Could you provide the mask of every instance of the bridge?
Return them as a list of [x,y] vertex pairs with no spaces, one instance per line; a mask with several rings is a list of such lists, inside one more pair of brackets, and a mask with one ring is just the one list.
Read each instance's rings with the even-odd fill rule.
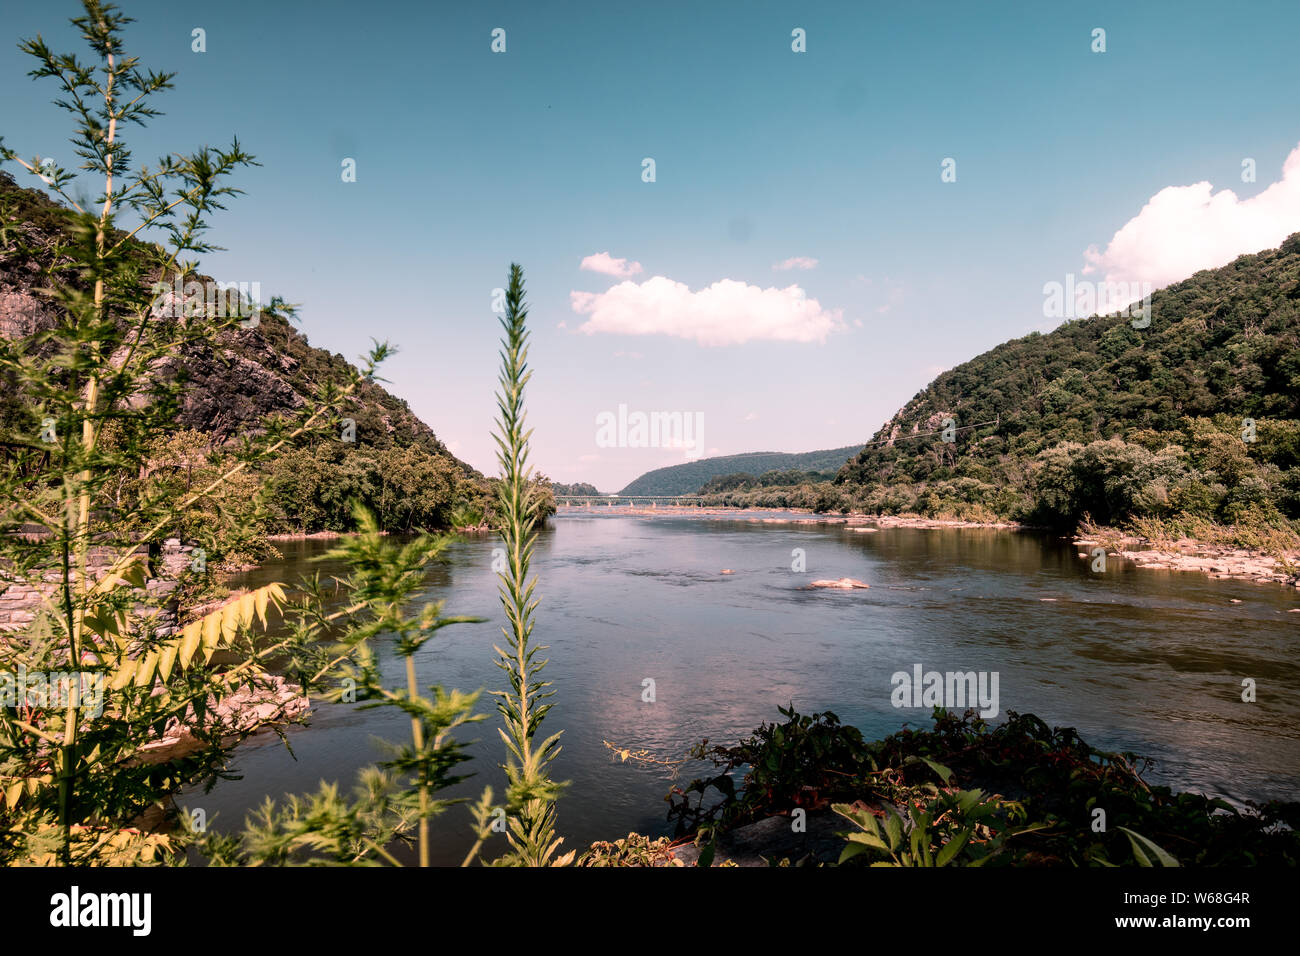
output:
[[660,503],[678,506],[699,506],[703,499],[698,495],[557,495],[555,495],[557,506],[567,507],[584,506],[588,508],[595,506],[611,507],[625,504],[630,506],[640,504],[654,508]]

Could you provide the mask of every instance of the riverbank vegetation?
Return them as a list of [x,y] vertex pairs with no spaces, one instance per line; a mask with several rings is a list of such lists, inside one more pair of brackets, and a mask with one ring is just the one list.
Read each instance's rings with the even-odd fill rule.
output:
[[[182,337],[143,374],[139,388],[164,388],[172,391],[171,427],[150,440],[133,469],[123,468],[95,494],[95,505],[125,516],[142,500],[171,495],[185,496],[210,484],[232,462],[238,462],[244,441],[283,432],[318,396],[350,388],[329,428],[290,436],[273,460],[254,461],[211,493],[193,498],[173,531],[202,548],[212,568],[246,567],[275,554],[267,536],[356,531],[354,503],[363,504],[385,532],[408,534],[424,529],[493,526],[495,483],[454,457],[408,406],[370,379],[354,382],[352,366],[341,357],[311,346],[294,325],[297,309],[273,298],[269,304],[244,302],[253,318],[211,317],[210,337]],[[0,331],[0,342],[20,351],[51,350],[59,316],[46,299],[47,276],[57,273],[68,294],[91,295],[91,283],[69,269],[76,221],[75,212],[48,199],[39,190],[23,188],[0,170],[0,290],[23,303],[22,320]],[[10,377],[0,407],[0,434],[21,436],[39,433],[37,385]],[[120,245],[118,255],[136,271],[141,286],[161,275],[156,246],[110,224],[105,229]],[[97,437],[104,454],[132,455],[124,421],[108,418]],[[5,457],[34,491],[41,483],[40,467],[9,453]],[[177,259],[167,269],[204,288],[212,280]],[[555,511],[552,497],[540,502],[544,515]]]
[[[31,308],[0,340],[4,509],[0,526],[0,581],[40,595],[33,621],[0,640],[0,673],[56,675],[59,681],[0,709],[0,863],[18,865],[268,864],[391,865],[432,862],[432,820],[461,808],[474,841],[464,863],[534,865],[663,862],[665,843],[642,837],[562,853],[557,811],[565,786],[552,775],[561,735],[544,726],[553,694],[533,631],[537,580],[529,569],[538,525],[555,505],[550,483],[531,469],[523,396],[529,376],[523,270],[512,265],[506,289],[497,431],[501,477],[490,481],[455,459],[409,410],[375,383],[390,346],[378,342],[357,366],[306,345],[285,302],[248,303],[252,315],[207,313],[186,295],[159,310],[151,279],[206,280],[185,257],[206,254],[208,218],[240,193],[229,178],[256,160],[236,141],[136,167],[121,132],[158,115],[151,103],[173,76],[145,70],[123,50],[127,19],[113,5],[87,0],[74,24],[94,56],[90,66],[51,51],[40,38],[22,44],[73,118],[76,152],[103,189],[93,207],[72,197],[74,174],[0,145],[0,158],[42,178],[66,208],[0,183],[0,235],[6,279]],[[941,713],[931,734],[906,731],[870,744],[831,714],[796,715],[732,747],[698,749],[720,771],[671,795],[671,813],[684,830],[706,839],[773,813],[831,808],[846,819],[840,863],[1067,864],[1296,862],[1294,804],[1243,809],[1143,784],[1133,754],[1106,755],[1028,715],[999,728]],[[1177,453],[1133,434],[1041,449],[1040,505],[1074,521],[1100,500],[1225,520],[1294,520],[1288,485],[1296,449],[1281,426],[1289,405],[1259,408],[1261,447],[1244,453],[1223,443],[1213,419]],[[287,679],[314,701],[398,710],[411,733],[345,791],[338,783],[268,801],[237,833],[213,833],[172,797],[229,776],[233,750],[252,727],[229,722],[231,703]],[[478,721],[479,694],[428,683],[426,648],[449,626],[473,623],[424,598],[428,570],[449,542],[431,530],[488,526],[501,534],[499,575],[505,647],[495,648],[506,687],[495,692],[507,788],[499,804],[489,788],[467,809],[445,792],[470,776],[461,732]],[[203,614],[185,605],[221,562],[257,561],[267,533],[328,530],[352,530],[327,555],[347,567],[337,578],[267,583]],[[1006,490],[992,473],[971,473],[941,448],[937,466],[906,472],[930,493],[954,481]],[[810,507],[841,508],[853,500],[842,474]],[[167,538],[200,544],[179,567],[161,560]],[[402,665],[397,685],[383,675],[381,643]],[[180,753],[158,748],[182,729],[190,744]],[[1093,830],[1096,809],[1107,812],[1110,830]]]
[[552,483],[552,489],[554,494],[558,496],[568,495],[579,496],[599,496],[602,494],[593,485],[583,482],[576,483]]
[[1006,722],[994,728],[970,711],[963,715],[936,707],[931,731],[907,729],[873,742],[829,712],[805,714],[781,707],[782,721],[762,725],[752,736],[731,746],[699,744],[688,758],[712,762],[717,772],[671,790],[669,819],[677,822],[678,839],[654,841],[638,836],[594,847],[585,865],[669,865],[672,845],[688,840],[708,849],[757,822],[780,816],[783,832],[805,832],[816,817],[836,814],[841,839],[831,840],[820,855],[768,856],[769,865],[930,866],[1295,866],[1300,860],[1300,802],[1235,805],[1219,799],[1148,784],[1142,777],[1150,762],[1134,753],[1107,753],[1088,745],[1073,729],[1051,727],[1034,715],[1009,712]]
[[[289,306],[239,301],[215,312],[187,291],[161,307],[153,279],[199,276],[183,256],[208,253],[207,219],[241,192],[228,179],[256,159],[237,142],[136,166],[122,133],[159,115],[151,102],[174,77],[146,70],[124,51],[123,30],[132,21],[111,4],[87,0],[73,24],[93,54],[89,64],[52,52],[39,37],[21,45],[38,63],[33,75],[59,83],[83,170],[100,179],[101,192],[93,207],[73,198],[74,173],[0,145],[0,156],[48,184],[65,208],[5,183],[0,192],[0,246],[21,307],[0,341],[0,377],[4,382],[0,592],[17,587],[37,598],[28,624],[0,639],[0,673],[26,676],[0,710],[0,861],[8,865],[142,865],[178,863],[197,850],[211,862],[297,862],[314,854],[335,863],[398,862],[393,852],[410,843],[422,865],[430,860],[429,820],[455,803],[441,798],[465,758],[453,733],[474,720],[477,695],[420,686],[414,655],[446,625],[467,622],[415,598],[446,539],[425,534],[399,540],[386,533],[495,515],[512,557],[502,594],[514,627],[518,665],[501,704],[516,756],[505,813],[515,862],[554,862],[553,792],[545,772],[557,739],[534,740],[549,695],[530,638],[533,582],[525,580],[535,524],[554,505],[544,478],[528,470],[522,410],[525,359],[521,272],[514,268],[503,386],[503,480],[493,483],[454,462],[423,424],[375,384],[377,368],[393,351],[381,342],[357,366],[308,348],[288,327]],[[411,741],[362,775],[358,798],[341,798],[335,786],[267,808],[242,837],[218,837],[171,802],[177,791],[226,776],[233,747],[257,726],[236,709],[286,678],[312,697],[398,708],[411,718]],[[353,534],[332,551],[349,569],[338,580],[266,584],[196,617],[176,602],[206,579],[219,557],[256,556],[264,533],[291,519],[299,531],[340,518],[345,505]],[[389,639],[406,666],[406,686],[390,689],[380,677],[374,643]],[[210,544],[179,565],[164,562],[163,539],[183,536]],[[469,820],[482,846],[497,819],[487,790]],[[264,350],[262,366],[294,373],[266,380],[240,349]]]
[[1008,520],[1072,531],[1083,518],[1129,532],[1195,528],[1203,540],[1270,541],[1272,548],[1295,539],[1300,527],[1300,233],[1273,249],[1249,255],[1153,293],[1151,326],[1138,330],[1122,315],[1092,317],[1007,342],[942,374],[906,403],[830,481],[734,472],[698,487],[708,506],[780,508],[982,521]]

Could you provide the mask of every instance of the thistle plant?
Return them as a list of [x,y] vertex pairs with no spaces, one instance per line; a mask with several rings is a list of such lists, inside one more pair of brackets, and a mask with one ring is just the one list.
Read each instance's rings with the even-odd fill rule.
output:
[[[159,115],[152,97],[171,87],[172,74],[145,71],[124,50],[123,28],[131,21],[110,4],[84,0],[84,15],[72,20],[94,56],[90,63],[52,51],[39,36],[19,46],[37,61],[31,76],[59,83],[59,105],[74,117],[73,152],[82,160],[79,169],[102,183],[93,204],[72,195],[77,174],[37,155],[26,160],[0,141],[0,163],[13,162],[38,178],[70,207],[53,211],[61,230],[52,250],[38,246],[15,208],[0,208],[0,253],[8,261],[37,264],[50,306],[15,338],[0,341],[0,373],[7,399],[0,429],[3,469],[0,473],[0,591],[19,584],[40,595],[41,610],[23,632],[0,639],[0,673],[58,674],[61,692],[0,709],[0,860],[81,863],[158,861],[178,849],[185,836],[144,835],[133,824],[186,782],[224,768],[231,730],[217,714],[221,702],[240,686],[264,686],[275,656],[296,656],[291,637],[277,641],[253,640],[286,592],[274,583],[187,625],[172,624],[168,593],[202,570],[160,568],[158,547],[194,505],[214,499],[300,437],[333,425],[348,397],[388,353],[380,344],[346,385],[324,384],[293,419],[269,420],[235,446],[213,452],[213,477],[184,494],[121,493],[123,476],[143,473],[156,442],[173,432],[184,386],[184,358],[192,349],[219,347],[223,336],[240,335],[241,313],[212,317],[188,301],[160,311],[149,285],[192,275],[197,264],[180,258],[217,249],[204,239],[208,216],[239,192],[227,179],[256,160],[238,144],[164,156],[153,166],[136,166],[122,133]],[[148,751],[164,731],[182,724],[197,742],[196,752],[162,761]],[[90,710],[82,692],[87,681],[103,695]]]
[[[360,772],[353,799],[342,797],[336,784],[322,784],[315,794],[289,797],[280,804],[268,797],[237,837],[208,837],[204,847],[211,861],[221,864],[256,865],[307,863],[342,865],[402,865],[394,852],[401,843],[415,842],[420,867],[431,865],[431,820],[464,800],[439,797],[439,792],[468,778],[456,769],[469,758],[454,731],[484,718],[473,713],[480,692],[465,693],[435,685],[423,692],[417,678],[417,655],[444,626],[481,621],[480,617],[442,616],[444,601],[428,602],[413,610],[428,568],[452,538],[423,534],[399,544],[381,534],[375,515],[358,506],[355,517],[360,530],[321,558],[345,561],[350,573],[337,581],[347,605],[334,613],[323,613],[324,596],[318,580],[303,588],[307,596],[290,613],[302,634],[295,647],[319,647],[331,629],[343,629],[318,672],[303,678],[307,686],[331,685],[330,699],[357,702],[361,709],[393,707],[410,717],[411,742],[389,746],[389,758]],[[385,637],[404,664],[405,687],[388,687],[381,676],[375,643]],[[467,861],[474,858],[490,831],[492,793],[488,788],[475,809],[478,840]]]
[[509,690],[494,692],[505,727],[499,731],[506,746],[508,838],[512,850],[506,861],[530,866],[565,865],[573,860],[574,851],[556,857],[561,841],[555,834],[555,802],[564,785],[551,780],[548,769],[560,750],[560,732],[541,739],[538,729],[552,705],[546,701],[555,694],[540,676],[547,662],[535,656],[547,647],[532,642],[535,579],[528,578],[540,509],[539,490],[527,461],[530,430],[525,430],[524,389],[531,375],[527,368],[527,316],[522,268],[512,263],[501,322],[504,333],[502,344],[497,442],[501,478],[498,486],[497,513],[505,554],[506,569],[500,573],[499,594],[509,627],[502,627],[508,649],[497,647],[498,665],[508,676]]
[[[76,692],[0,708],[0,861],[97,865],[168,863],[196,844],[214,864],[397,864],[401,844],[412,843],[422,866],[432,862],[432,821],[454,803],[440,792],[466,778],[459,768],[468,758],[453,732],[474,720],[477,694],[419,686],[416,657],[442,627],[471,618],[442,616],[442,602],[417,604],[426,569],[448,540],[423,534],[401,545],[384,538],[373,513],[357,510],[358,533],[330,553],[350,567],[333,594],[319,576],[291,588],[269,583],[187,623],[174,598],[206,580],[202,561],[165,569],[159,562],[159,543],[218,514],[244,546],[256,538],[253,512],[265,490],[264,467],[301,440],[335,435],[345,406],[392,350],[379,343],[343,381],[325,381],[292,416],[274,415],[224,445],[210,447],[175,426],[185,389],[185,358],[195,350],[219,351],[230,336],[249,334],[245,308],[291,318],[296,308],[279,299],[211,316],[186,293],[163,310],[150,290],[195,276],[198,263],[180,257],[218,249],[204,240],[208,215],[240,192],[226,180],[255,159],[238,145],[169,156],[136,170],[121,131],[158,115],[149,99],[171,85],[172,75],[146,72],[122,50],[126,19],[110,4],[84,0],[84,15],[73,20],[96,57],[92,65],[52,52],[39,37],[21,46],[39,62],[32,76],[59,81],[62,105],[77,120],[72,141],[83,171],[103,179],[95,207],[72,196],[75,174],[37,155],[26,161],[0,141],[0,162],[16,162],[67,204],[38,210],[58,226],[52,250],[28,223],[30,200],[0,198],[0,253],[39,267],[51,306],[14,337],[0,341],[0,447],[4,454],[0,482],[0,590],[24,585],[41,598],[39,613],[19,634],[0,637],[0,672],[91,676],[102,693],[90,715]],[[354,798],[324,784],[317,794],[264,804],[240,834],[224,836],[142,826],[147,814],[172,811],[172,794],[225,777],[232,748],[249,729],[232,730],[220,708],[236,690],[272,686],[271,662],[306,693],[402,710],[410,719],[411,742],[393,747],[388,759],[362,771]],[[545,864],[555,856],[553,800],[559,789],[545,774],[559,737],[534,741],[549,698],[529,636],[534,602],[526,581],[538,504],[527,467],[522,408],[525,359],[521,272],[512,273],[504,387],[501,497],[511,568],[502,589],[514,643],[501,662],[513,679],[500,704],[509,732],[510,862]],[[472,806],[475,841],[464,862],[477,860],[501,813],[488,788]],[[405,687],[383,684],[374,647],[388,637],[405,666]],[[151,464],[167,456],[184,463],[184,479],[147,480]],[[183,727],[192,745],[185,753],[158,755],[160,736]],[[345,606],[329,610],[341,590]]]

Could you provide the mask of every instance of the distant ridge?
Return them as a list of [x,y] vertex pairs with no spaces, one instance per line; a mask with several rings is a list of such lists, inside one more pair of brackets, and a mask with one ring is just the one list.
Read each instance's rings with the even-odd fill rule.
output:
[[639,476],[618,493],[625,495],[677,495],[695,494],[709,479],[742,471],[757,476],[769,470],[790,470],[826,472],[835,473],[862,449],[861,443],[838,448],[798,453],[756,452],[710,458],[656,469]]

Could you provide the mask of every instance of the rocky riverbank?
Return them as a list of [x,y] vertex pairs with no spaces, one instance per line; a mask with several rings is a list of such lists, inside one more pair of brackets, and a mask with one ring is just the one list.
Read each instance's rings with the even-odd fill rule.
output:
[[[214,698],[207,709],[228,737],[237,738],[300,719],[308,711],[309,702],[299,686],[274,675],[260,686],[244,685],[218,703]],[[146,581],[144,590],[159,606],[139,607],[136,614],[153,616],[152,630],[157,637],[173,636],[179,626],[217,611],[242,595],[240,591],[194,606],[181,607],[174,595],[180,574],[193,558],[194,546],[173,538],[163,542],[152,556],[157,574]],[[35,621],[43,603],[54,595],[58,580],[51,573],[42,584],[14,582],[0,590],[0,640],[14,640]],[[183,720],[172,718],[159,736],[142,748],[152,761],[172,760],[200,746],[190,728],[195,716],[191,713]],[[117,549],[95,546],[88,555],[89,575],[98,580],[120,555]],[[151,556],[148,546],[139,547],[140,556]]]
[[[228,742],[235,742],[250,735],[301,719],[309,711],[309,702],[299,686],[277,676],[270,676],[264,685],[254,686],[245,684],[219,702],[214,698],[209,698],[208,718],[217,724]],[[192,731],[193,713],[191,709],[184,721],[173,717],[158,738],[140,747],[144,758],[150,762],[161,762],[175,759],[201,748],[202,744]]]
[[1079,536],[1073,542],[1083,550],[1078,553],[1081,558],[1088,557],[1094,547],[1106,547],[1108,557],[1117,557],[1148,569],[1199,572],[1221,579],[1247,580],[1262,584],[1275,584],[1300,589],[1300,576],[1295,569],[1300,563],[1300,552],[1286,552],[1282,559],[1258,550],[1211,544],[1187,538],[1158,548],[1145,539],[1130,536],[1103,539],[1099,537]]

